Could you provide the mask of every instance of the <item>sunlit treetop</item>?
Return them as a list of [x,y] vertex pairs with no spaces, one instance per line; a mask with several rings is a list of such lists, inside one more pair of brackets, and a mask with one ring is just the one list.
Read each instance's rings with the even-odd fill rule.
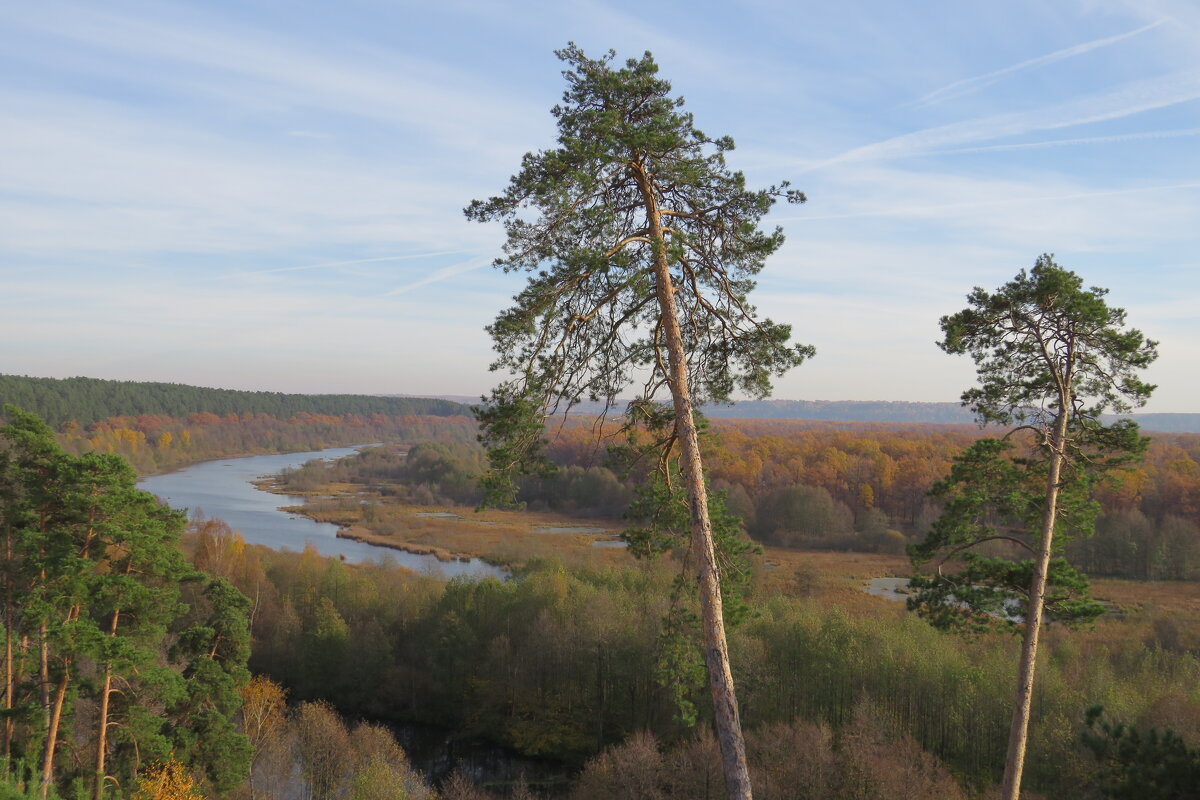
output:
[[[766,258],[784,243],[781,230],[760,231],[759,222],[778,198],[801,203],[805,198],[785,183],[759,190],[747,189],[743,174],[727,168],[725,154],[734,147],[729,137],[713,138],[697,129],[649,53],[615,67],[613,53],[591,60],[573,43],[556,54],[567,64],[564,100],[552,109],[559,131],[557,148],[527,154],[503,194],[468,205],[466,216],[477,221],[502,220],[508,237],[496,267],[532,273],[527,286],[489,328],[500,356],[492,367],[516,376],[498,391],[555,408],[588,398],[611,401],[636,380],[643,384],[642,397],[651,397],[666,384],[666,362],[652,268],[656,247],[666,247],[682,325],[692,386],[696,401],[727,401],[735,390],[760,398],[769,392],[772,378],[812,355],[810,347],[789,345],[790,327],[758,318],[747,297]],[[651,215],[661,218],[663,242],[657,245],[651,232]]]
[[1106,288],[1084,288],[1081,277],[1055,264],[1051,255],[1041,255],[1032,270],[1023,271],[993,294],[977,287],[969,294],[969,308],[940,319],[945,338],[938,346],[950,354],[969,354],[976,363],[979,385],[964,392],[961,399],[975,411],[981,422],[1048,427],[1065,400],[1072,421],[1096,421],[1104,411],[1124,412],[1144,404],[1155,387],[1141,380],[1136,373],[1157,358],[1157,343],[1144,337],[1139,330],[1125,328],[1126,312],[1105,303]]

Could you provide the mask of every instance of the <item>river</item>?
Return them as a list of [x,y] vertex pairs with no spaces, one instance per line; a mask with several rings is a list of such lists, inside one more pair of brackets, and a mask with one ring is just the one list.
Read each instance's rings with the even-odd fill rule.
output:
[[334,448],[309,452],[224,459],[199,463],[181,470],[140,479],[138,485],[174,507],[222,519],[241,534],[247,543],[263,545],[274,549],[300,551],[310,542],[323,555],[343,558],[351,562],[375,562],[389,560],[409,569],[450,578],[462,575],[505,578],[506,571],[478,559],[443,562],[430,555],[418,554],[337,538],[338,525],[318,522],[279,510],[281,506],[303,505],[305,497],[270,493],[259,489],[251,481],[297,467],[315,458],[338,459],[356,452],[362,446]]

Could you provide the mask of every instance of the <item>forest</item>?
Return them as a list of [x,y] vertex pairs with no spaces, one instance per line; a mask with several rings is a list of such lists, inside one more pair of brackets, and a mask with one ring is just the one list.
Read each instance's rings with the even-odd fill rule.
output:
[[[987,432],[973,426],[715,419],[705,440],[706,465],[714,488],[725,493],[727,503],[757,542],[788,548],[899,554],[924,535],[939,510],[928,494],[935,482],[946,476],[955,455]],[[1197,580],[1200,574],[1200,434],[1153,434],[1142,462],[1108,476],[1095,490],[1101,506],[1094,535],[1069,543],[1067,553],[1086,572],[1097,575],[1152,580]],[[283,474],[280,487],[300,494],[338,483],[358,487],[354,501],[341,504],[354,510],[354,522],[382,531],[389,525],[387,506],[397,504],[474,508],[483,496],[474,478],[485,466],[485,453],[478,444],[462,437],[456,422],[448,421],[434,436],[404,447],[372,449],[332,464],[320,462]],[[622,524],[637,483],[611,460],[603,442],[617,443],[615,422],[607,433],[597,420],[582,420],[555,427],[547,452],[555,471],[520,478],[518,499],[528,510],[542,510]],[[365,497],[381,503],[377,511],[358,508]]]
[[162,416],[183,418],[193,414],[229,415],[267,415],[283,419],[305,414],[342,417],[348,415],[358,417],[420,415],[449,416],[469,413],[469,409],[461,404],[441,399],[332,394],[322,395],[285,394],[276,392],[227,390],[168,383],[121,381],[79,377],[61,379],[8,375],[0,375],[0,404],[9,403],[36,414],[55,428],[71,421],[84,426],[112,417]]
[[[72,533],[55,569],[84,569],[92,576],[47,612],[82,621],[86,607],[93,633],[45,641],[47,692],[39,693],[37,648],[14,648],[11,725],[13,770],[35,794],[45,763],[45,735],[62,687],[61,738],[50,767],[59,790],[91,794],[105,672],[104,638],[129,639],[129,652],[111,662],[112,677],[130,682],[109,696],[105,797],[122,797],[141,780],[176,778],[207,797],[398,797],[573,796],[719,797],[703,683],[667,612],[676,603],[677,557],[612,565],[563,564],[550,551],[517,565],[514,580],[445,582],[384,565],[359,565],[248,546],[218,520],[184,521],[133,498],[130,471],[116,455],[175,430],[207,444],[194,458],[289,448],[284,432],[306,429],[260,415],[121,418],[54,432],[10,411],[6,428],[5,531],[28,530],[27,549],[39,542],[26,517],[38,501],[43,528]],[[779,567],[755,558],[743,619],[730,630],[753,771],[762,797],[793,797],[802,783],[813,797],[976,797],[997,779],[1015,641],[1002,633],[961,640],[802,563],[811,548],[893,553],[937,513],[925,493],[980,431],[972,427],[716,420],[704,440],[714,480]],[[1199,741],[1200,634],[1181,584],[1143,584],[1151,604],[1128,590],[1093,630],[1052,629],[1027,780],[1044,797],[1088,797],[1107,775],[1083,739],[1086,709],[1102,704],[1108,719]],[[281,477],[292,489],[314,491],[336,482],[369,494],[377,505],[474,504],[483,456],[472,419],[407,416],[386,421],[309,417],[304,447],[372,437],[395,442],[331,464],[312,464]],[[1183,569],[1195,544],[1196,436],[1155,436],[1144,462],[1102,489],[1105,515],[1080,556],[1119,565],[1115,572]],[[522,479],[526,507],[617,520],[635,493],[590,437],[596,422],[554,426],[552,475]],[[465,773],[422,775],[405,756],[389,726],[430,723],[546,762],[546,769],[523,782],[479,786]],[[119,540],[152,525],[163,564],[141,571],[151,585],[138,590],[176,613],[142,617],[117,607],[106,579],[133,550]],[[1110,547],[1140,552],[1172,531],[1183,544],[1167,558],[1132,561]],[[104,528],[115,538],[101,551],[85,544],[96,512],[125,509]],[[7,560],[6,584],[19,592],[35,563],[24,549]],[[169,675],[196,675],[198,657],[216,682],[179,694]],[[39,618],[12,610],[16,641],[38,642]],[[52,464],[56,493],[18,477]],[[226,664],[212,662],[213,631],[229,628]],[[145,685],[120,672],[152,661],[161,667]],[[198,706],[221,736],[195,734]]]

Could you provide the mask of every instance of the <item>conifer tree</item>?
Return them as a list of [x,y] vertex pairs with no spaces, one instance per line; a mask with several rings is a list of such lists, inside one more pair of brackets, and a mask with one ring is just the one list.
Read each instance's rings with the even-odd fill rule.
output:
[[743,175],[726,167],[725,154],[734,147],[731,138],[711,138],[697,129],[649,53],[615,67],[615,52],[593,60],[573,43],[556,54],[566,64],[563,102],[551,110],[558,123],[558,147],[526,155],[503,195],[472,202],[465,212],[472,221],[503,221],[508,237],[496,267],[530,273],[527,285],[489,328],[499,357],[492,368],[509,374],[478,413],[492,468],[484,482],[488,503],[514,501],[513,473],[546,467],[541,451],[546,417],[590,398],[611,407],[633,385],[638,395],[628,408],[636,413],[669,396],[673,420],[659,447],[659,469],[669,481],[675,457],[687,495],[691,533],[691,560],[699,585],[706,662],[729,797],[750,798],[751,792],[725,639],[718,571],[693,407],[704,402],[727,402],[736,390],[756,398],[768,395],[772,378],[812,356],[812,348],[789,344],[790,327],[757,317],[747,297],[766,258],[783,244],[782,231],[762,232],[757,225],[778,198],[801,203],[804,198],[785,183],[756,191],[747,188]]
[[[1014,614],[1023,620],[1023,641],[1001,798],[1018,800],[1029,728],[1039,634],[1045,617],[1073,620],[1093,619],[1102,609],[1086,595],[1086,581],[1063,559],[1053,557],[1065,534],[1089,534],[1099,509],[1088,493],[1098,471],[1124,464],[1141,455],[1146,443],[1130,420],[1104,425],[1100,415],[1107,411],[1125,412],[1144,403],[1154,388],[1137,377],[1157,356],[1156,345],[1136,329],[1125,329],[1125,311],[1107,306],[1105,289],[1084,287],[1082,279],[1043,254],[1029,272],[1023,271],[993,294],[977,287],[968,295],[969,307],[940,321],[944,337],[939,346],[950,354],[967,354],[976,362],[979,385],[961,395],[980,421],[1014,428],[1004,440],[983,439],[964,452],[937,491],[945,500],[945,511],[924,543],[912,549],[915,563],[960,558],[966,567],[954,577],[939,568],[936,577],[915,582],[920,590],[909,604],[944,624],[969,614],[977,624],[990,614]],[[1008,541],[1029,555],[1023,562],[987,557],[969,552],[985,542]],[[1024,435],[1033,443],[1027,456],[1012,458],[1013,442]]]
[[[169,757],[177,746],[190,767],[203,768],[215,789],[228,790],[244,776],[250,749],[231,721],[241,701],[237,689],[248,680],[247,599],[220,578],[211,580],[200,598],[190,599],[194,617],[185,617],[180,584],[199,583],[204,576],[186,564],[178,543],[185,517],[136,487],[136,475],[128,463],[114,454],[69,455],[60,449],[50,428],[34,415],[6,405],[0,431],[0,532],[3,536],[4,623],[6,630],[4,713],[6,756],[39,764],[41,797],[48,796],[56,781],[86,777],[79,751],[95,746],[91,772],[92,798],[101,800],[114,779],[128,787],[145,759]],[[89,734],[72,716],[73,699],[96,692],[95,736],[70,749],[74,766],[63,764],[63,745],[71,735]],[[17,635],[30,644],[24,657],[10,646]]]

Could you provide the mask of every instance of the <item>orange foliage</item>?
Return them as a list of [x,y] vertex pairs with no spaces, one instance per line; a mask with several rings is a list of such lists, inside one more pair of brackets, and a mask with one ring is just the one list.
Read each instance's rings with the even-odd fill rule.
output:
[[[706,445],[705,462],[712,480],[719,486],[740,486],[755,500],[776,488],[797,485],[820,487],[852,509],[878,508],[896,522],[915,523],[927,506],[926,494],[933,484],[947,474],[954,456],[976,439],[997,433],[974,426],[900,423],[836,423],[820,421],[720,418],[709,421],[717,436]],[[1106,511],[1140,510],[1156,519],[1171,514],[1200,521],[1200,434],[1153,434],[1145,461],[1131,469],[1114,473],[1098,488],[1098,498]],[[588,466],[604,464],[606,445],[619,443],[615,420],[599,425],[589,419],[575,418],[568,424],[555,424],[549,431],[548,456],[562,466]]]

